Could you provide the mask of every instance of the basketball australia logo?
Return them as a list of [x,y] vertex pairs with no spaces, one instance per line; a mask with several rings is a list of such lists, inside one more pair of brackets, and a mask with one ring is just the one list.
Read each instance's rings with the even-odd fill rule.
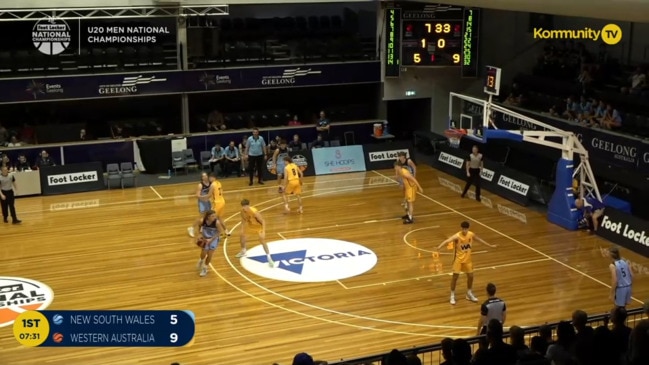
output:
[[40,282],[24,278],[14,277],[0,277],[0,327],[10,326],[22,312],[33,311],[46,309],[53,301],[54,295],[50,287]]
[[46,55],[58,55],[65,51],[69,46],[71,42],[71,30],[68,24],[64,20],[55,18],[47,18],[38,21],[34,26],[32,32],[32,40],[34,45],[37,50]]
[[253,274],[270,279],[292,282],[326,282],[344,279],[360,275],[372,269],[377,264],[377,255],[371,250],[363,246],[350,242],[331,239],[313,238],[301,238],[270,242],[268,244],[272,258],[276,266],[272,268],[268,267],[268,259],[261,246],[257,246],[249,250],[247,256],[241,259],[241,263],[244,268]]

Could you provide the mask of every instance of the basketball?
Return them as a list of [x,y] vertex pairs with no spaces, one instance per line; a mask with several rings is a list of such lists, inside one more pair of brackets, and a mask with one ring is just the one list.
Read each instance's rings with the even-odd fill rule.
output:
[[197,246],[201,248],[205,248],[207,242],[208,241],[201,237],[202,238],[197,239],[196,244]]

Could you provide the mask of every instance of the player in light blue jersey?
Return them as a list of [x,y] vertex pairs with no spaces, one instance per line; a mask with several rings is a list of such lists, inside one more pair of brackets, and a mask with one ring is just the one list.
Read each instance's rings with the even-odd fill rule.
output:
[[[198,202],[198,207],[200,216],[201,216],[212,208],[209,198],[210,181],[207,173],[203,172],[201,175],[201,181],[197,186],[196,195]],[[195,237],[194,226],[186,228],[190,237]]]
[[616,307],[624,308],[630,303],[631,299],[633,276],[630,266],[627,261],[622,259],[618,248],[614,246],[609,249],[609,254],[612,261],[609,267],[611,274],[611,291],[609,299],[613,301]]
[[195,227],[200,233],[202,238],[205,242],[201,249],[201,252],[197,267],[200,271],[200,276],[206,276],[208,271],[208,267],[211,261],[214,252],[218,246],[220,235],[226,235],[226,229],[222,222],[219,219],[215,211],[211,210],[205,212],[202,218],[197,219]]

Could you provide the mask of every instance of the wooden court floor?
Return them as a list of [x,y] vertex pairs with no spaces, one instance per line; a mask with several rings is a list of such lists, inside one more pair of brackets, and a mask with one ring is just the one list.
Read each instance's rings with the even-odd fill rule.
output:
[[[438,342],[445,336],[474,336],[480,305],[464,300],[465,277],[459,278],[457,306],[449,305],[450,258],[443,248],[440,261],[434,259],[432,249],[457,230],[461,221],[469,220],[475,233],[498,248],[475,245],[475,294],[484,301],[486,283],[494,282],[508,307],[507,325],[527,326],[568,318],[575,308],[598,314],[608,310],[608,260],[602,255],[609,243],[583,232],[570,232],[547,222],[544,215],[485,192],[482,202],[458,197],[462,181],[421,165],[417,175],[425,191],[416,198],[415,225],[402,225],[401,193],[391,170],[305,178],[304,214],[283,214],[275,182],[248,187],[246,178],[223,179],[228,228],[237,227],[240,199],[247,198],[261,210],[268,224],[267,241],[301,238],[325,238],[357,243],[372,250],[379,259],[374,267],[361,275],[337,281],[304,283],[270,280],[248,272],[234,256],[239,250],[238,230],[217,249],[211,273],[200,278],[195,268],[198,252],[185,230],[196,215],[195,184],[182,184],[21,199],[16,204],[24,224],[17,226],[5,225],[0,246],[0,275],[28,278],[50,285],[56,297],[48,309],[168,309],[193,311],[197,318],[195,341],[191,346],[180,348],[21,348],[13,338],[11,326],[0,328],[0,364],[13,365],[60,364],[166,364],[176,361],[186,365],[240,365],[289,364],[295,352],[307,351],[316,358],[330,361]],[[649,260],[623,249],[623,255],[634,263],[636,278],[633,298],[649,299]],[[259,244],[253,239],[248,248]]]

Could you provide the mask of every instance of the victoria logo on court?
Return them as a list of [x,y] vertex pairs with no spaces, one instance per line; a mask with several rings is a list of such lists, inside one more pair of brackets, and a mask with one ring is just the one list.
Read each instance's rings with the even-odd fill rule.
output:
[[256,275],[275,280],[294,282],[326,282],[344,279],[360,275],[372,269],[377,264],[377,256],[372,250],[355,243],[331,239],[315,238],[302,238],[271,242],[267,243],[271,252],[271,257],[275,263],[275,268],[268,267],[268,260],[261,245],[248,250],[248,256],[241,259],[242,266],[247,270]]
[[37,50],[46,55],[57,55],[65,51],[69,46],[71,42],[71,30],[68,24],[64,20],[55,18],[48,18],[37,21],[32,31],[32,42]]
[[48,286],[40,282],[30,279],[15,277],[0,277],[0,327],[10,326],[22,312],[33,310],[42,310],[47,308],[53,300],[54,295],[52,289]]

